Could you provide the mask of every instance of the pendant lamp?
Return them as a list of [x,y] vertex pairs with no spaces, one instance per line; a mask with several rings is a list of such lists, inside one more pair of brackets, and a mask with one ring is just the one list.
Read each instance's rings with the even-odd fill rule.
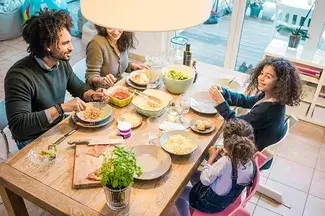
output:
[[143,31],[148,32],[171,31],[191,27],[202,23],[209,18],[213,2],[212,0],[81,0],[80,2],[82,15],[88,20],[96,24],[106,27],[121,29],[127,31],[135,31],[139,32]]

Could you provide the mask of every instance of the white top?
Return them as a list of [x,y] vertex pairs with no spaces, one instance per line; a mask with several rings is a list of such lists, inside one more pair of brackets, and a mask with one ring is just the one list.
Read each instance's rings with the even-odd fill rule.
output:
[[[206,164],[201,173],[200,179],[203,185],[211,187],[213,191],[219,195],[224,195],[228,194],[232,186],[232,166],[230,158],[227,156],[222,156],[218,161],[211,165]],[[253,169],[253,163],[254,162],[250,161],[244,166],[240,164],[237,167],[238,176],[237,180],[237,184],[242,185],[246,185],[253,181],[254,176]]]

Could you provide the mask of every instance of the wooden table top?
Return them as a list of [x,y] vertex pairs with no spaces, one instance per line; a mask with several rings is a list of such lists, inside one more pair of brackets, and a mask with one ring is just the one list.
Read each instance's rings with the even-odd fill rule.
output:
[[[188,156],[172,156],[172,165],[168,173],[159,179],[148,181],[138,181],[137,179],[132,187],[130,204],[128,208],[120,211],[112,211],[107,206],[103,188],[77,189],[72,189],[72,181],[75,147],[67,144],[70,139],[75,138],[88,137],[100,135],[109,135],[115,138],[117,130],[115,121],[111,124],[98,129],[90,129],[78,128],[78,131],[69,137],[58,146],[58,158],[56,163],[52,165],[36,165],[31,163],[28,158],[28,153],[32,148],[43,149],[69,131],[75,126],[69,118],[63,121],[45,133],[9,159],[0,165],[0,188],[6,188],[18,195],[30,201],[55,215],[146,215],[150,216],[155,215],[165,215],[171,207],[188,182],[191,176],[198,167],[204,158],[206,150],[216,141],[220,133],[223,122],[222,117],[211,115],[205,117],[211,120],[216,125],[217,129],[210,134],[204,135],[199,135],[194,133],[198,139],[198,149]],[[233,72],[222,68],[212,67],[202,64],[198,64],[201,68],[198,80],[191,88],[189,92],[203,91],[208,90],[210,86],[214,84],[218,78],[224,77],[231,78],[236,77],[236,80],[242,84],[242,78],[243,74]],[[126,147],[147,144],[147,124],[144,117],[143,122],[141,126],[132,131],[132,137],[125,142]],[[129,112],[133,110],[132,104],[124,108],[114,108],[116,116],[122,113]],[[190,110],[186,117],[191,118],[202,116]],[[172,95],[175,101],[179,96]],[[163,86],[161,90],[165,90]]]

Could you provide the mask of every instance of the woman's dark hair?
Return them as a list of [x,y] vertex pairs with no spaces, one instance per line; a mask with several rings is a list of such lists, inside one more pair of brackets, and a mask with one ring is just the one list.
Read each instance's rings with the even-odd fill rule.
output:
[[258,77],[265,66],[272,66],[276,74],[277,78],[276,84],[273,93],[273,97],[277,99],[281,104],[286,105],[292,106],[300,104],[300,96],[302,92],[302,86],[300,78],[296,69],[291,62],[285,59],[281,58],[267,58],[262,61],[254,68],[252,69],[249,80],[249,88],[257,88],[258,84]]
[[60,31],[65,28],[70,32],[73,25],[72,19],[67,10],[49,10],[46,8],[41,10],[33,16],[26,21],[23,26],[22,35],[24,39],[28,45],[27,51],[33,55],[35,55],[39,58],[45,57],[48,53],[46,49],[54,44],[58,45],[60,36]]
[[[117,47],[121,53],[132,48],[135,49],[136,43],[136,39],[134,33],[132,32],[123,31],[123,32],[120,38],[118,39],[117,43]],[[98,33],[98,35],[105,37],[109,37],[106,28],[95,24],[95,27]]]
[[251,125],[245,121],[240,119],[232,119],[226,122],[223,134],[224,140],[224,146],[227,151],[230,158],[233,164],[237,166],[239,164],[245,165],[248,161],[252,159],[257,150],[255,143],[254,133],[253,129]]

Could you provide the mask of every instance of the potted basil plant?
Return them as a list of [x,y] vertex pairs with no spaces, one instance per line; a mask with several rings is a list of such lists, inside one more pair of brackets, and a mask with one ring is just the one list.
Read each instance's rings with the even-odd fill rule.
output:
[[140,176],[142,173],[142,169],[136,164],[136,160],[135,155],[132,151],[127,150],[122,147],[116,147],[109,156],[105,156],[102,164],[100,173],[101,177],[101,183],[104,189],[105,194],[107,202],[107,204],[111,209],[116,210],[122,209],[128,205],[130,200],[131,185],[133,184],[134,180],[134,175]]

